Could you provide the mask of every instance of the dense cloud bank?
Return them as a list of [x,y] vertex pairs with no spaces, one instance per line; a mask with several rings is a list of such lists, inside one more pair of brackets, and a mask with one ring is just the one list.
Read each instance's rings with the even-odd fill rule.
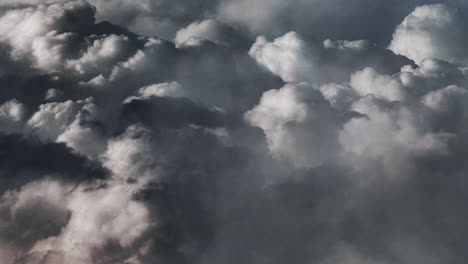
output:
[[349,264],[463,264],[467,262],[468,187],[468,65],[467,39],[468,5],[462,0],[395,0],[385,1],[363,0],[249,0],[138,0],[134,1],[112,0],[0,0],[0,263],[15,264],[163,263],[172,264],[279,264],[288,263]]

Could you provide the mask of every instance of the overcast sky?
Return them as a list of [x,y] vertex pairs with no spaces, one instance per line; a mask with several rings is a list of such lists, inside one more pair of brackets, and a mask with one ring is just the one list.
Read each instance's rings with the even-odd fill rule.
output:
[[468,51],[468,3],[463,0],[106,0],[0,0],[0,263],[13,264],[365,264],[464,264],[468,262]]

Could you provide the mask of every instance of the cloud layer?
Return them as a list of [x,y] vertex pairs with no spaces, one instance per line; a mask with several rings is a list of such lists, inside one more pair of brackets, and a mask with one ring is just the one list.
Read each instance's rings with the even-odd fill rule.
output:
[[171,264],[268,264],[301,263],[428,264],[465,263],[468,225],[467,203],[468,99],[467,4],[459,0],[322,1],[232,0],[174,1],[74,0],[70,1],[0,0],[0,262],[10,264],[166,263]]

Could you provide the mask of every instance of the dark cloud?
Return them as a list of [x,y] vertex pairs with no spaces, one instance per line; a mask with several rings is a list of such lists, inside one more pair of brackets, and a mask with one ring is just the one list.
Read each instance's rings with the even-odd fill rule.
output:
[[1,135],[0,140],[1,152],[0,159],[2,190],[6,188],[15,188],[29,181],[41,178],[45,175],[53,176],[54,175],[67,181],[77,182],[94,179],[105,178],[108,176],[108,172],[99,163],[89,160],[85,157],[73,152],[73,150],[62,143],[43,143],[36,139],[29,139],[16,135]]
[[159,262],[171,264],[288,263],[349,264],[466,263],[466,172],[468,103],[465,29],[467,6],[463,1],[395,0],[380,2],[365,0],[302,1],[252,0],[165,1],[77,0],[70,1],[0,0],[0,222],[0,259],[7,264],[28,263],[123,263],[142,264]]

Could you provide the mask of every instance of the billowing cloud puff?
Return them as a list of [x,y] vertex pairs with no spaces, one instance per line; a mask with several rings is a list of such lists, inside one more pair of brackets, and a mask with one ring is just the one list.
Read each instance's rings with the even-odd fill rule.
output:
[[[132,201],[132,194],[135,188],[130,185],[126,186],[115,183],[95,189],[84,186],[72,186],[48,179],[40,181],[31,182],[15,192],[10,192],[4,195],[1,206],[3,227],[5,227],[5,221],[11,221],[17,230],[2,230],[1,244],[8,243],[10,247],[17,247],[25,253],[18,255],[9,255],[5,251],[2,256],[14,263],[24,261],[31,263],[45,259],[49,263],[66,262],[76,264],[95,262],[109,261],[105,247],[114,246],[120,253],[116,254],[110,259],[123,261],[129,259],[138,258],[131,253],[122,251],[122,248],[128,248],[136,246],[144,247],[142,235],[157,223],[150,221],[150,213],[143,203]],[[16,241],[13,243],[7,240],[12,238]]]
[[351,77],[350,84],[357,94],[361,96],[373,95],[377,97],[386,99],[390,101],[404,101],[406,98],[406,92],[400,80],[391,76],[381,75],[372,68],[366,68],[361,71],[354,73]]
[[1,131],[5,133],[16,131],[21,128],[21,122],[25,116],[26,112],[25,106],[16,99],[11,100],[6,102],[0,105],[0,117]]
[[464,107],[464,103],[467,93],[467,91],[463,88],[452,85],[429,93],[422,98],[422,101],[424,105],[437,112],[452,112],[450,111],[456,112],[460,111],[459,107]]
[[[102,262],[113,260],[118,261],[126,261],[137,257],[128,252],[122,251],[123,248],[142,247],[146,246],[140,240],[145,232],[156,224],[150,220],[150,213],[144,204],[131,200],[133,187],[115,184],[107,187],[95,190],[87,190],[80,187],[65,197],[68,210],[72,213],[66,226],[61,231],[60,235],[51,237],[37,242],[30,250],[26,259],[38,256],[44,258],[44,254],[56,253],[62,261],[69,263],[87,263],[95,261]],[[112,257],[107,255],[107,247],[116,247]]]
[[263,36],[258,37],[256,41],[251,48],[248,54],[260,64],[273,73],[279,76],[286,82],[293,82],[310,81],[315,82],[318,78],[317,74],[314,54],[312,49],[294,32],[289,32],[283,36],[275,39],[273,42],[270,42]]
[[222,26],[217,21],[212,19],[207,19],[209,20],[204,20],[199,22],[195,22],[189,25],[185,28],[179,30],[176,34],[175,43],[179,45],[186,43],[192,39],[204,39],[216,42],[222,42]]
[[159,175],[156,173],[157,165],[153,156],[151,147],[148,143],[149,139],[148,131],[139,125],[134,125],[129,127],[128,127],[125,133],[116,138],[109,141],[107,148],[102,158],[106,167],[110,168],[116,176],[125,179],[138,179],[142,181],[154,179]]
[[[147,40],[142,48],[137,50],[133,55],[118,63],[112,67],[112,71],[109,77],[109,80],[112,81],[125,78],[129,75],[137,75],[139,74],[145,76],[145,73],[149,75],[155,71],[163,71],[169,69],[164,69],[164,65],[166,56],[170,54],[171,50],[166,49],[168,44],[159,39],[155,38],[149,38]],[[164,54],[167,52],[168,54]]]
[[407,107],[398,104],[394,105],[380,101],[374,97],[370,96],[362,99],[353,104],[352,109],[357,112],[364,115],[363,117],[354,118],[347,123],[345,125],[340,133],[340,140],[345,152],[370,160],[374,159],[386,161],[388,160],[404,158],[404,155],[435,153],[444,154],[447,150],[447,141],[450,136],[449,134],[430,130],[430,126],[418,120],[425,118],[424,114],[420,109]]
[[[304,84],[289,84],[277,90],[272,90],[265,92],[262,96],[258,105],[244,115],[247,121],[252,125],[263,129],[268,141],[269,148],[273,154],[282,157],[289,159],[296,165],[300,167],[313,167],[319,165],[332,157],[336,148],[335,135],[336,131],[339,126],[339,117],[331,108],[322,96],[320,92],[308,85]],[[324,127],[323,120],[327,120],[327,124]]]
[[434,58],[457,63],[467,63],[465,47],[468,42],[466,35],[465,25],[467,21],[463,13],[456,9],[443,4],[419,6],[405,18],[401,24],[397,26],[391,42],[389,48],[397,54],[403,55],[411,59],[419,65],[425,58]]
[[320,90],[323,96],[330,104],[334,108],[342,110],[344,109],[348,109],[351,103],[355,100],[357,92],[353,89],[347,84],[329,83],[320,86]]
[[41,140],[50,141],[63,142],[76,151],[85,155],[96,156],[104,151],[105,147],[102,136],[102,132],[96,124],[99,120],[97,107],[93,102],[93,98],[89,98],[74,102],[70,100],[63,102],[53,102],[44,104],[39,106],[39,110],[31,116],[26,125],[33,134],[38,136]]
[[8,192],[4,194],[0,205],[1,215],[0,217],[1,229],[0,243],[2,250],[0,254],[3,260],[13,263],[20,261],[14,251],[26,251],[38,241],[59,234],[62,228],[67,225],[71,215],[64,202],[65,193],[67,190],[63,186],[56,182],[45,182],[32,182],[25,185],[18,192]]
[[92,44],[81,55],[78,59],[71,59],[66,61],[66,66],[73,69],[75,71],[80,74],[86,74],[99,72],[105,74],[102,67],[110,69],[114,64],[129,56],[129,50],[131,53],[132,49],[128,36],[109,35],[109,36],[99,39],[92,40]]
[[[129,60],[147,40],[143,38],[130,38],[132,35],[123,29],[103,23],[95,24],[94,9],[87,1],[76,0],[68,2],[56,2],[48,4],[25,6],[9,10],[0,17],[2,24],[0,28],[0,41],[8,45],[12,52],[12,57],[16,60],[31,60],[33,67],[46,72],[68,71],[88,81],[103,75],[108,76],[117,63]],[[111,29],[109,33],[99,32],[107,27]],[[80,22],[73,18],[80,17]]]
[[[94,23],[93,16],[93,9],[84,1],[73,1],[65,3],[54,3],[8,10],[0,17],[1,24],[0,31],[0,40],[10,46],[13,58],[22,59],[31,57],[36,67],[46,70],[53,70],[60,66],[64,56],[74,52],[70,45],[79,37],[72,31],[79,31],[81,27],[86,28]],[[71,13],[78,15],[82,17],[79,22],[69,18]]]
[[74,102],[70,100],[63,102],[54,102],[41,105],[38,110],[27,123],[30,128],[40,137],[45,140],[54,140],[67,129],[70,124],[77,118],[80,112],[85,111],[93,116],[96,112],[92,97],[87,99]]

